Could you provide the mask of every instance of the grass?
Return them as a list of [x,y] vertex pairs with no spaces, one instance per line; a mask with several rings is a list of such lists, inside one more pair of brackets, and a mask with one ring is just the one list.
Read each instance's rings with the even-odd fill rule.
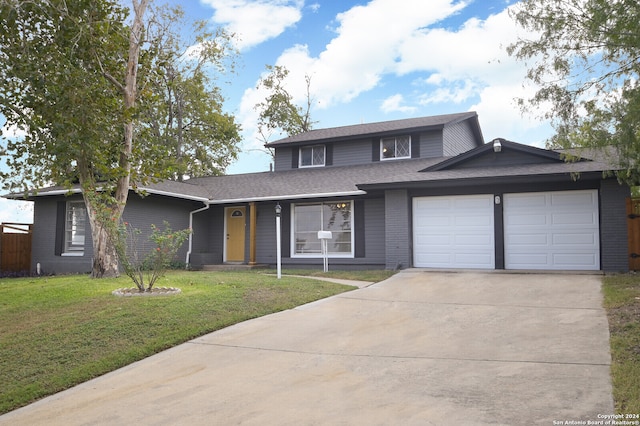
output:
[[[199,336],[244,320],[283,310],[349,290],[354,288],[322,281],[284,276],[280,281],[275,276],[250,272],[170,272],[157,286],[181,287],[182,294],[171,296],[137,297],[116,297],[111,294],[114,289],[133,286],[127,278],[93,280],[84,275],[34,278],[0,279],[0,399],[0,414],[19,408],[45,396],[55,393]],[[349,279],[368,280],[376,275],[352,273]]]
[[284,269],[281,274],[288,275],[295,275],[315,277],[327,277],[339,279],[374,282],[379,282],[384,280],[395,274],[397,271],[383,270],[373,270],[351,271],[331,271],[325,272],[313,269]]
[[604,305],[607,311],[610,333],[610,342],[612,358],[611,372],[613,387],[613,394],[617,413],[624,414],[640,414],[640,276],[633,274],[625,275],[614,275],[605,277],[603,286],[604,300]]

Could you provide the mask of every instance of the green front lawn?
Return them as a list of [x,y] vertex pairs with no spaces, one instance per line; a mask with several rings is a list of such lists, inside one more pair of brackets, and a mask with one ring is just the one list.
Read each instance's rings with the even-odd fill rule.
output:
[[128,278],[93,280],[84,275],[0,280],[0,414],[9,411],[199,336],[244,320],[283,310],[349,290],[354,288],[322,281],[284,276],[280,281],[275,276],[251,272],[173,272],[159,281],[158,286],[179,287],[182,294],[171,296],[132,297],[115,297],[110,293],[115,289],[134,286]]
[[627,274],[625,275],[614,275],[605,277],[603,286],[604,302],[608,317],[610,333],[610,341],[612,360],[611,372],[616,413],[633,414],[640,414],[640,276],[635,274]]

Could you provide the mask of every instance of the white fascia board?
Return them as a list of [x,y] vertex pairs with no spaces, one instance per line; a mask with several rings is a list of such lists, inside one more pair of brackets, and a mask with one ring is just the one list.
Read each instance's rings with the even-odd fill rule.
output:
[[24,192],[18,193],[11,193],[1,196],[8,199],[14,199],[18,200],[22,198],[29,197],[39,197],[53,195],[59,195],[74,194],[81,193],[81,190],[78,188],[71,189],[57,190],[42,192],[29,192],[25,194]]
[[232,199],[210,200],[208,204],[214,205],[227,204],[253,202],[266,201],[294,200],[295,199],[320,198],[326,198],[339,197],[352,196],[367,195],[366,191],[359,190],[355,191],[336,192],[328,193],[302,194],[274,196],[256,197]]
[[[209,199],[205,197],[193,196],[171,192],[147,188],[139,187],[139,190],[149,194],[160,195],[183,199],[208,203]],[[27,195],[31,197],[54,196],[57,195],[78,194],[82,192],[80,188],[74,188],[70,189],[66,189],[47,191],[39,192]],[[24,197],[24,193],[18,193],[16,194],[7,194],[2,197],[13,199],[19,199]],[[129,189],[133,191],[133,188]]]
[[167,196],[175,198],[179,198],[189,200],[202,202],[207,204],[209,203],[209,199],[205,197],[193,196],[176,193],[165,191],[146,188],[140,187],[140,190],[150,194]]
[[[366,191],[361,190],[338,192],[322,193],[273,196],[239,198],[212,200],[204,197],[192,196],[171,192],[140,187],[139,189],[150,194],[167,196],[177,198],[201,202],[206,204],[215,205],[267,201],[276,201],[315,198],[323,198],[342,197],[366,195]],[[74,194],[81,193],[80,188],[74,188],[70,190],[66,189],[41,192],[33,196],[44,196],[65,195],[70,193]],[[4,196],[9,199],[12,193]]]

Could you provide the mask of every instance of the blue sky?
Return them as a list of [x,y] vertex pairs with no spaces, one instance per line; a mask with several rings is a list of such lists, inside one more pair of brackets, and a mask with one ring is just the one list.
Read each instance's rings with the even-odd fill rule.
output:
[[515,96],[525,97],[533,93],[533,88],[524,86],[525,66],[508,57],[504,48],[515,40],[519,32],[506,10],[516,2],[503,0],[385,0],[359,1],[259,0],[202,0],[182,3],[188,15],[206,19],[213,25],[224,27],[239,35],[240,63],[239,74],[233,77],[231,86],[225,88],[227,110],[235,115],[243,128],[243,155],[228,170],[228,174],[268,170],[270,157],[260,152],[261,144],[255,134],[256,111],[253,107],[265,97],[254,88],[266,65],[282,65],[291,70],[287,86],[298,102],[305,101],[305,75],[310,75],[313,103],[312,114],[316,128],[337,126],[473,110],[478,112],[486,142],[498,136],[541,147],[551,134],[550,127],[531,116],[522,116],[514,101]]
[[[525,81],[526,66],[507,56],[505,47],[523,35],[506,11],[517,2],[509,0],[373,0],[369,1],[259,0],[170,0],[182,6],[189,18],[207,20],[212,26],[223,27],[238,35],[239,54],[237,74],[228,76],[232,84],[222,86],[226,98],[225,109],[236,116],[243,129],[242,153],[238,161],[230,166],[227,172],[232,174],[269,170],[270,157],[261,151],[262,144],[256,136],[256,119],[255,104],[264,99],[264,94],[257,91],[256,86],[267,65],[282,65],[291,71],[286,85],[299,103],[305,101],[305,75],[311,76],[312,114],[316,128],[320,128],[466,111],[477,111],[486,142],[499,137],[539,147],[553,134],[551,128],[531,115],[522,116],[513,98],[531,96],[535,89]],[[16,208],[16,202],[0,201],[0,221],[30,221],[30,212]]]

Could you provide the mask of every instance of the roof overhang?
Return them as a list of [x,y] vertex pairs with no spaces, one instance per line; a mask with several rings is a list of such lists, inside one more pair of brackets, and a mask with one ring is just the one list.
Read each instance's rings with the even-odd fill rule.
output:
[[259,197],[240,198],[230,199],[209,200],[208,204],[213,205],[232,204],[239,203],[260,202],[307,199],[328,198],[359,196],[365,195],[368,193],[363,190],[356,190],[352,191],[336,192],[325,193],[303,194],[297,194]]
[[[4,198],[18,200],[24,200],[29,201],[29,199],[39,197],[80,194],[82,190],[76,186],[75,188],[63,189],[59,189],[30,193],[14,193],[6,194],[2,196]],[[205,197],[202,197],[177,193],[144,187],[138,187],[135,191],[154,195],[167,196],[169,197],[201,202],[208,203],[209,199]],[[129,191],[134,191],[132,187]]]
[[[568,181],[575,181],[570,172],[564,172],[560,173],[552,173],[540,175],[529,175],[527,174],[519,175],[481,177],[467,177],[463,178],[437,179],[380,183],[360,184],[356,186],[361,190],[369,192],[377,190],[382,190],[428,188],[442,188],[482,186],[506,184],[518,184],[543,183]],[[578,181],[591,181],[602,180],[603,177],[602,172],[593,171],[579,173],[579,177]]]

